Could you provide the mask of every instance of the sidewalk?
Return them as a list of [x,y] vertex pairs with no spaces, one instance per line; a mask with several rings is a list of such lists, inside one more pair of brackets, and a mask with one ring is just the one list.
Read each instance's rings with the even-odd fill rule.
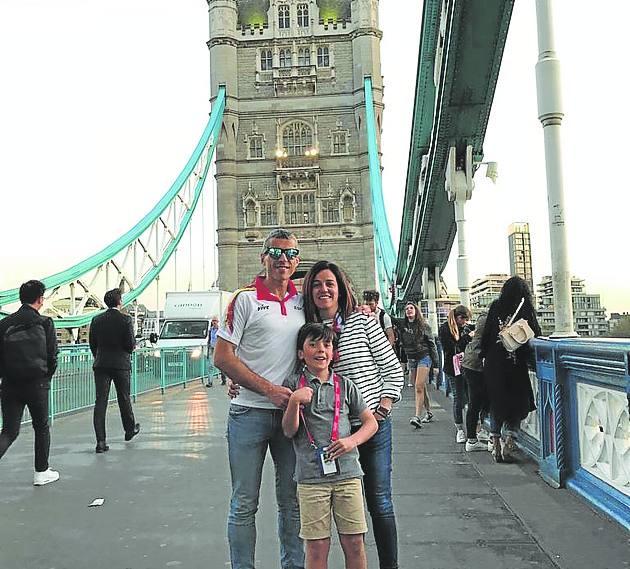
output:
[[[143,430],[131,443],[124,443],[116,404],[108,412],[109,453],[95,455],[90,411],[55,420],[50,464],[61,472],[61,481],[39,489],[32,486],[32,430],[28,425],[0,463],[0,569],[153,569],[171,567],[187,569],[211,569],[229,567],[225,525],[230,489],[225,436],[227,401],[222,386],[206,389],[197,384],[186,389],[176,388],[139,399],[134,408]],[[405,398],[395,414],[394,486],[399,532],[401,569],[524,569],[621,569],[629,566],[630,536],[614,523],[607,521],[565,490],[554,490],[542,483],[533,464],[495,465],[488,452],[467,454],[454,441],[449,400],[432,390],[431,395],[442,407],[434,408],[437,421],[416,432],[408,425],[413,393],[405,387]],[[272,467],[266,464],[258,523],[258,568],[279,569]],[[332,547],[330,569],[340,569],[344,566],[338,545]],[[378,567],[373,537],[368,533],[367,544],[370,568]],[[96,497],[106,499],[102,507],[88,508],[88,504]]]

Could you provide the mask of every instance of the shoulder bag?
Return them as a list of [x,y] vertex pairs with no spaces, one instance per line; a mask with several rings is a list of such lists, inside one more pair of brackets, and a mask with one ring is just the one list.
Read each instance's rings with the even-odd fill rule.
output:
[[524,298],[522,298],[520,303],[509,321],[500,331],[498,337],[503,346],[508,352],[512,353],[532,339],[535,335],[528,322],[522,318],[514,322],[517,315],[524,303]]

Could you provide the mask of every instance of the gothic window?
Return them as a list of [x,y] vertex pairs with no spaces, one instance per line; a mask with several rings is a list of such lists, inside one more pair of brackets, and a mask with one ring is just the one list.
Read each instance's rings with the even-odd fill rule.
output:
[[256,206],[254,200],[248,200],[246,204],[245,218],[246,224],[249,227],[256,226]]
[[263,151],[263,140],[262,135],[252,135],[249,139],[249,159],[257,159],[264,158]]
[[280,29],[288,29],[290,26],[290,9],[289,5],[280,5],[278,8],[278,23]]
[[340,219],[339,202],[337,199],[325,199],[321,201],[322,209],[322,223],[339,223]]
[[344,223],[351,223],[354,219],[354,209],[353,200],[350,195],[346,195],[343,199],[343,219]]
[[309,16],[308,5],[306,4],[297,4],[297,22],[299,27],[307,27],[308,25]]
[[298,65],[301,66],[309,66],[310,64],[310,57],[311,53],[309,48],[300,48],[298,52]]
[[279,52],[279,64],[281,68],[290,68],[292,64],[292,56],[291,49],[281,49]]
[[322,47],[318,47],[317,52],[317,63],[318,67],[330,67],[330,62],[329,49],[326,45]]
[[261,205],[261,226],[278,226],[277,209],[276,203],[272,202],[263,202]]
[[262,50],[260,54],[260,66],[262,71],[272,70],[272,64],[273,66],[272,51],[270,50]]
[[315,204],[314,193],[303,193],[293,192],[284,196],[284,209],[285,223],[289,225],[294,225],[311,224],[316,222],[315,215]]
[[332,154],[348,154],[347,141],[347,131],[341,131],[339,132],[333,132],[333,143]]
[[289,156],[304,156],[307,149],[311,148],[313,145],[313,139],[312,132],[309,126],[303,123],[296,122],[288,125],[284,128],[282,138],[284,150],[285,149]]

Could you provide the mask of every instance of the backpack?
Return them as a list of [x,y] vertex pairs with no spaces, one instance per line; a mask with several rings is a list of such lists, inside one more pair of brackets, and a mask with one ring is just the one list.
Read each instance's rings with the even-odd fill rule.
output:
[[43,320],[37,319],[36,321],[26,324],[18,324],[9,326],[3,336],[4,352],[4,365],[6,378],[12,380],[34,380],[43,378],[48,375],[48,360],[46,331]]

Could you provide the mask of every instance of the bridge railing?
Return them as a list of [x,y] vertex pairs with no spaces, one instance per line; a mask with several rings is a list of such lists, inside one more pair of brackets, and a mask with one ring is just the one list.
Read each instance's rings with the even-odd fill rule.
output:
[[533,342],[536,354],[536,374],[531,374],[539,409],[522,423],[523,445],[538,461],[540,475],[554,487],[568,487],[630,530],[630,435],[629,412],[630,382],[630,341],[574,339],[554,341],[538,339]]
[[[143,348],[134,351],[132,355],[131,386],[131,394],[134,401],[138,395],[158,390],[163,393],[169,387],[186,384],[199,379],[204,380],[209,374],[218,375],[218,371],[198,349],[188,348],[173,348],[165,349]],[[51,381],[49,416],[51,421],[58,416],[92,407],[95,400],[95,387],[92,367],[93,358],[88,345],[73,345],[59,349],[58,368]],[[117,398],[113,385],[110,391],[110,402]],[[30,415],[25,411],[23,422],[30,421]]]

